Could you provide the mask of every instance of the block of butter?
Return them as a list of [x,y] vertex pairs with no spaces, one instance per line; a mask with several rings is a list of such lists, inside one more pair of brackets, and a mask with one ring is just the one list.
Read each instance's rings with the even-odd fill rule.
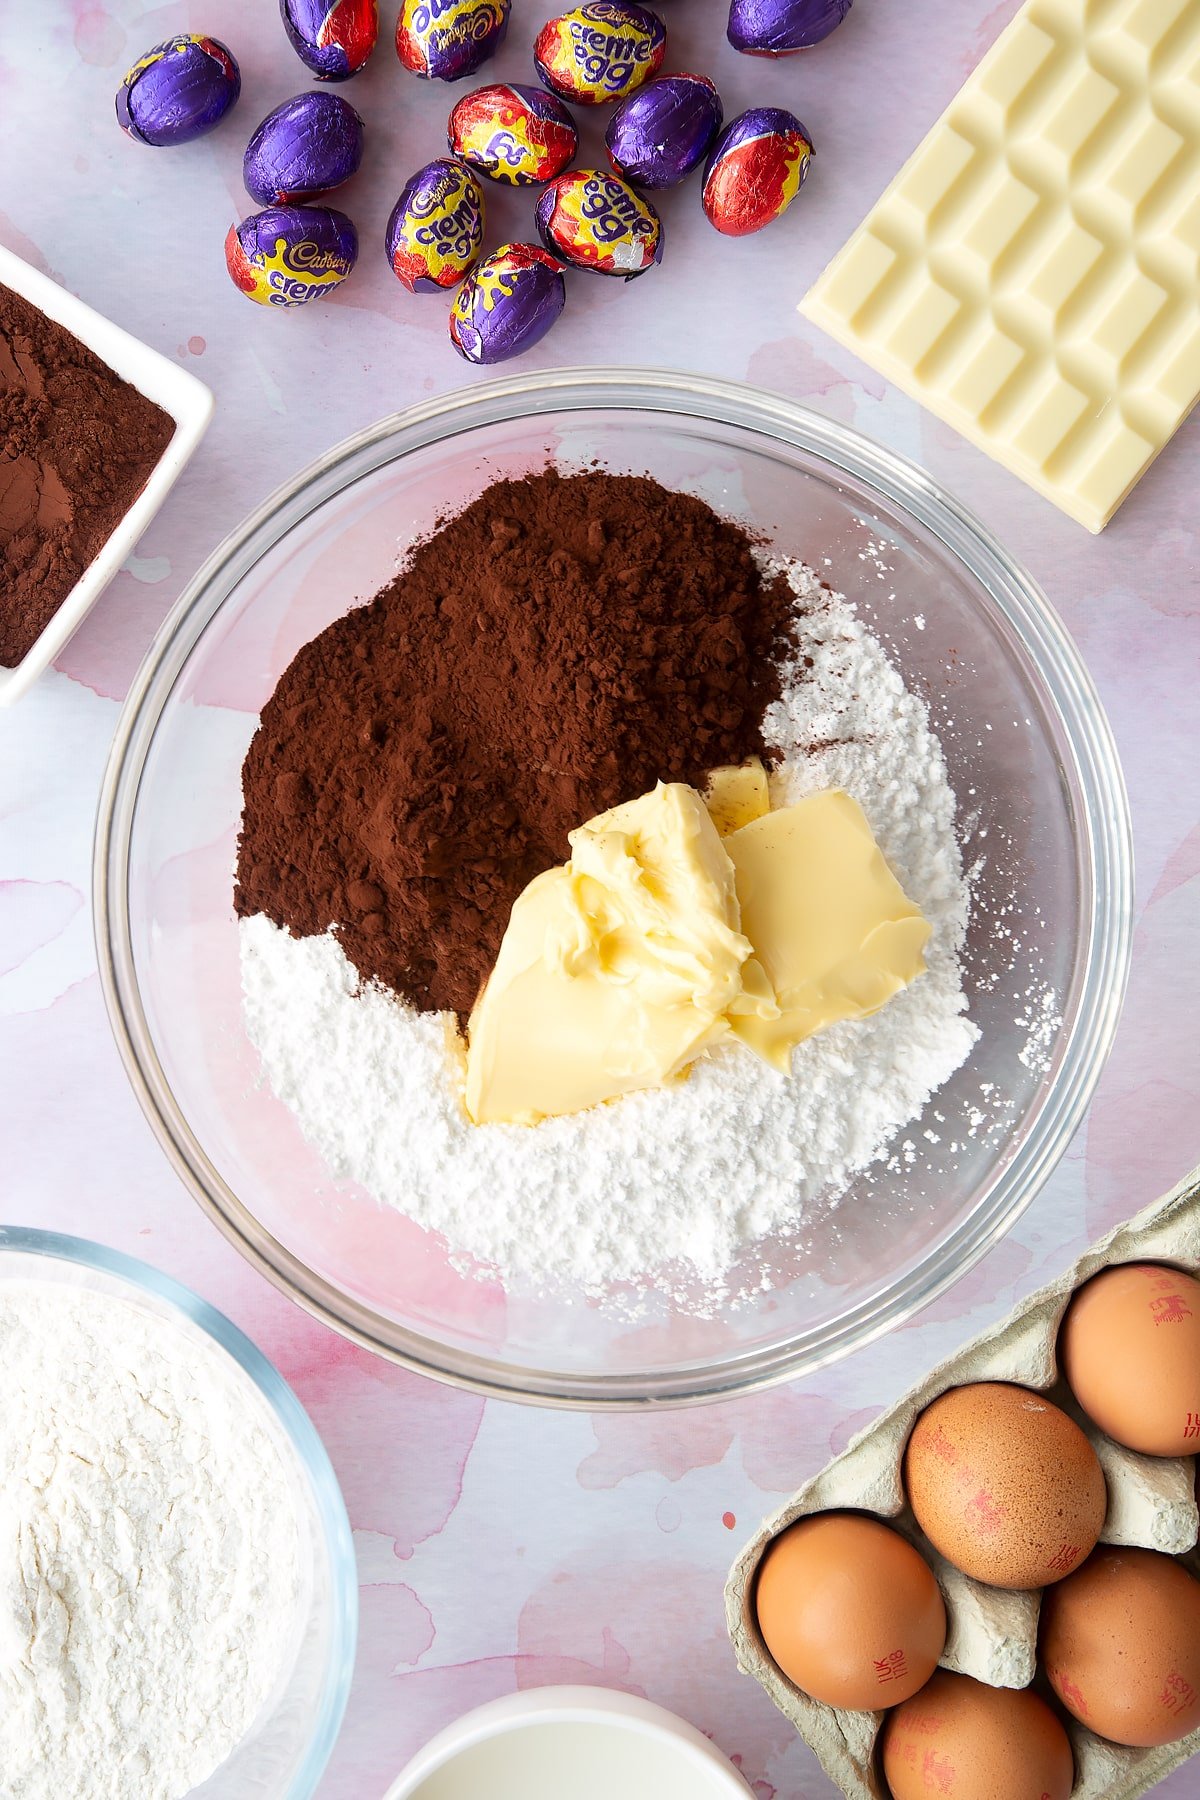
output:
[[[497,961],[468,1024],[465,1103],[473,1122],[533,1124],[668,1082],[709,1049],[735,1036],[786,1076],[795,1044],[828,1025],[874,1012],[922,972],[929,926],[888,867],[859,804],[841,789],[817,793],[777,812],[766,811],[766,776],[760,765],[715,771],[707,802],[690,786],[668,782],[570,832],[571,860],[534,878],[514,902]],[[715,802],[722,818],[748,820],[722,839],[709,809]]]
[[801,311],[1090,530],[1102,529],[1200,395],[1200,4],[1195,0],[1027,0],[879,202],[801,302]]
[[722,840],[734,869],[741,924],[776,999],[776,1008],[751,1010],[730,1017],[731,1030],[756,1053],[786,1075],[796,1043],[841,1020],[868,1017],[925,971],[924,952],[931,926],[903,890],[876,843],[860,804],[841,789],[812,793],[790,807],[764,814]]
[[[537,876],[516,899],[494,968],[468,1023],[466,1106],[472,1121],[531,1124],[667,1081],[728,1031],[725,1013],[742,999],[751,947],[740,931],[732,867],[704,803],[691,787],[660,783],[652,792],[602,814],[569,834],[571,861]],[[774,1005],[760,977],[764,1005]]]

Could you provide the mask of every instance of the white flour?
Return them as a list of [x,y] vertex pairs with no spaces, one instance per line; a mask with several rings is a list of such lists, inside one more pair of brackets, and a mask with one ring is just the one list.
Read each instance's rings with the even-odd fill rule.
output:
[[283,1675],[301,1591],[299,1530],[279,1452],[256,1413],[263,1403],[224,1355],[118,1297],[45,1282],[13,1282],[0,1288],[0,1773],[2,1800],[176,1800],[206,1778],[236,1746]]
[[620,1282],[653,1283],[696,1310],[708,1310],[725,1292],[730,1268],[756,1238],[799,1227],[819,1196],[826,1198],[874,1160],[966,1058],[978,1033],[967,1019],[958,963],[969,909],[945,764],[923,703],[911,693],[846,602],[825,592],[809,570],[790,571],[802,608],[798,662],[763,730],[785,759],[773,782],[776,804],[836,785],[858,798],[897,877],[933,925],[926,973],[871,1020],[839,1024],[797,1047],[790,1079],[776,1074],[741,1046],[721,1047],[678,1084],[534,1127],[469,1124],[462,1105],[460,1073],[447,1052],[445,1019],[416,1013],[379,986],[364,986],[332,935],[297,940],[260,915],[240,924],[245,1022],[268,1080],[338,1177],[347,1177],[444,1237],[456,1258],[475,1259],[517,1285],[600,1294]]

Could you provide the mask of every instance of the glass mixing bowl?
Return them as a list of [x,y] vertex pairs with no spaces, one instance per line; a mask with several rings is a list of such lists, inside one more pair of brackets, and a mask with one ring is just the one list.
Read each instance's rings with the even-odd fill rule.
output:
[[231,1358],[262,1401],[256,1409],[275,1442],[309,1554],[305,1595],[296,1617],[292,1661],[246,1736],[205,1782],[191,1790],[187,1800],[259,1800],[268,1793],[284,1800],[309,1800],[316,1791],[342,1723],[354,1668],[358,1618],[357,1572],[350,1525],[334,1471],[315,1428],[289,1386],[259,1350],[230,1321],[187,1288],[143,1262],[87,1240],[29,1228],[0,1226],[0,1283],[48,1282],[116,1297],[165,1322],[190,1341],[211,1343]]
[[[912,465],[833,422],[745,387],[651,371],[566,370],[494,382],[419,405],[343,443],[273,496],[208,560],[167,619],[134,683],[117,730],[101,798],[95,865],[95,909],[101,974],[115,1034],[136,1092],[174,1166],[221,1229],[257,1267],[315,1315],[365,1346],[426,1373],[507,1397],[595,1407],[722,1397],[809,1371],[908,1318],[992,1246],[1046,1181],[1082,1117],[1115,1029],[1130,956],[1132,857],[1123,782],[1107,723],[1085,668],[1045,598],[981,526]],[[980,1040],[967,1064],[930,1102],[940,1122],[927,1138],[923,1119],[906,1133],[919,1150],[900,1170],[875,1172],[769,1253],[771,1285],[754,1300],[711,1320],[663,1307],[638,1324],[587,1301],[532,1300],[455,1272],[444,1244],[358,1188],[333,1180],[288,1110],[265,1089],[241,1020],[236,926],[231,901],[242,761],[260,708],[298,648],[392,576],[404,547],[499,476],[519,475],[551,459],[568,470],[595,462],[691,491],[767,535],[782,553],[804,556],[857,603],[912,685],[929,698],[959,799],[964,861],[977,869],[965,980]],[[980,1109],[995,1115],[971,1136]]]

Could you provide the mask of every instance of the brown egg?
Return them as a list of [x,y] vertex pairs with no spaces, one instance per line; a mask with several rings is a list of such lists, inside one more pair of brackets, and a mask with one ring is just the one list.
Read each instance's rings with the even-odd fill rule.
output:
[[910,1503],[921,1527],[932,1544],[964,1573],[984,1583],[1021,1589],[1034,1589],[1063,1578],[1088,1555],[1097,1540],[1106,1513],[1106,1487],[1099,1463],[1082,1430],[1057,1407],[1029,1389],[1002,1383],[982,1383],[949,1390],[919,1415],[905,1452],[904,1477]]
[[767,1648],[783,1673],[812,1698],[833,1706],[863,1710],[890,1707],[908,1698],[929,1679],[944,1646],[947,1621],[941,1592],[927,1563],[915,1548],[876,1518],[853,1513],[827,1513],[800,1520],[773,1541],[759,1565],[755,1594],[757,1621]]
[[1065,1728],[1048,1705],[1032,1691],[989,1687],[968,1677],[939,1669],[923,1689],[888,1716],[882,1737],[881,1765],[894,1800],[1069,1800],[1074,1780],[1073,1756]]
[[1129,1264],[1114,1267],[1094,1277],[1075,1295],[1059,1332],[1058,1351],[1063,1372],[1082,1408],[1099,1427],[1119,1443],[1149,1455],[1175,1456],[1197,1452],[1200,1442],[1200,1280],[1161,1265]]
[[1101,1736],[1125,1745],[1147,1747],[1173,1742],[1200,1724],[1200,1584],[1175,1559],[1147,1549],[1098,1549],[1074,1575],[1046,1592],[1042,1599],[1038,1649],[1049,1680],[1064,1705],[1080,1721]]

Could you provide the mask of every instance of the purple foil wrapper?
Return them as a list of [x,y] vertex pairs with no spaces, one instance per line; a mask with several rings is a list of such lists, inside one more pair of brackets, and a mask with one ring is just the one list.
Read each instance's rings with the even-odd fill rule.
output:
[[237,101],[241,88],[240,70],[228,47],[213,38],[197,34],[180,34],[144,53],[128,70],[116,94],[116,117],[122,129],[133,139],[157,148],[187,143],[213,129]]
[[745,54],[769,56],[789,55],[814,46],[832,33],[850,10],[852,0],[731,0],[727,31],[728,40],[736,50]]
[[681,182],[705,157],[723,120],[723,106],[714,84],[705,76],[682,74],[653,80],[623,101],[612,115],[604,138],[614,170],[631,183],[651,189],[667,188]]
[[252,301],[277,308],[299,306],[330,293],[352,271],[358,255],[357,231],[349,217],[333,209],[299,206],[267,207],[230,228],[225,245],[226,263],[232,280]]
[[309,90],[282,103],[262,120],[249,141],[243,163],[244,185],[253,199],[263,206],[304,202],[338,187],[358,170],[363,155],[364,123],[354,108],[341,96],[328,90]]
[[319,79],[338,81],[348,79],[364,65],[375,46],[378,35],[378,0],[280,0],[280,13],[287,36],[300,59]]
[[452,343],[466,361],[483,365],[498,363],[524,352],[543,338],[562,312],[567,292],[561,268],[544,249],[526,244],[508,244],[483,259],[461,285],[450,314],[449,330]]

